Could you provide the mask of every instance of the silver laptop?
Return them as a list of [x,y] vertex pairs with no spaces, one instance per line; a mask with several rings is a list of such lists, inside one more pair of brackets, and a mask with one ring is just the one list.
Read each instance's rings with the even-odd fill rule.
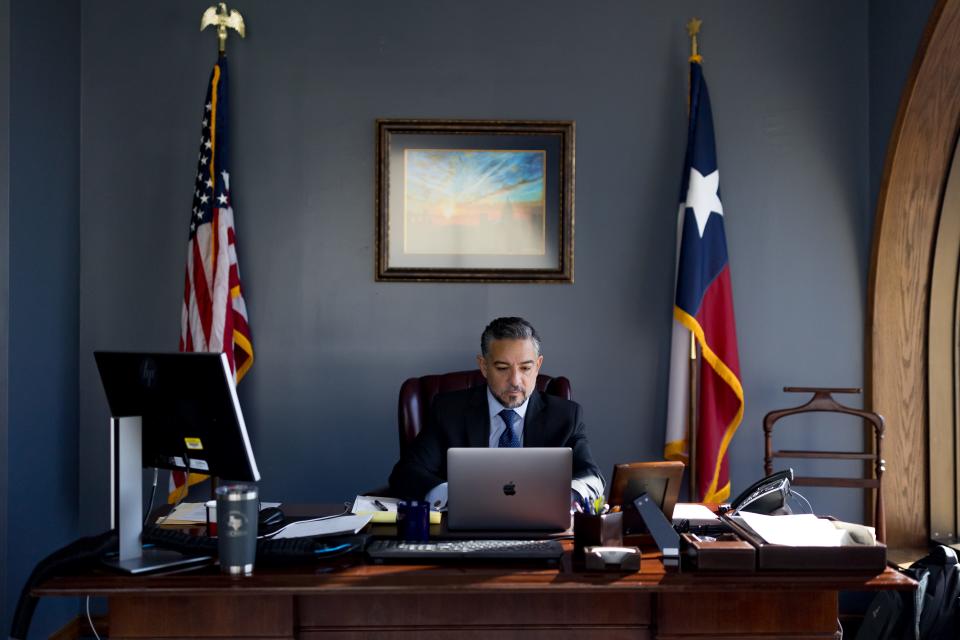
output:
[[572,474],[572,449],[559,447],[532,448],[450,448],[447,453],[448,489],[447,529],[451,530],[548,531],[563,531],[570,527],[571,478]]

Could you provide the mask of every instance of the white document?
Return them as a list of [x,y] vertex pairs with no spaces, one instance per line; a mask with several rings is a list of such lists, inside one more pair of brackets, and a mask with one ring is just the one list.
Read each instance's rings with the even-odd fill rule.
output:
[[676,503],[672,517],[674,524],[679,520],[687,520],[691,526],[719,523],[720,518],[708,508],[701,504],[693,503]]
[[337,535],[356,534],[371,521],[371,515],[346,515],[329,518],[322,518],[293,522],[283,527],[268,537],[275,539],[317,537]]
[[[388,524],[397,522],[397,498],[357,495],[352,508],[352,514],[363,515],[370,515],[374,524]],[[431,508],[429,515],[429,524],[441,524],[441,513]]]
[[746,524],[768,543],[792,546],[840,546],[844,537],[845,532],[835,527],[831,521],[819,518],[813,514],[781,515],[772,516],[740,511],[740,516]]
[[[158,518],[157,523],[171,525],[204,524],[207,522],[206,503],[200,502],[183,502],[170,512],[167,517],[162,517]],[[282,504],[279,502],[264,502],[260,503],[260,510],[269,507],[278,507]],[[214,503],[211,513],[211,519],[216,520],[216,512],[215,501],[209,501]]]
[[356,514],[377,513],[377,512],[384,513],[391,512],[395,514],[397,512],[397,507],[398,499],[385,497],[371,496],[365,496],[357,495],[353,503],[352,513]]

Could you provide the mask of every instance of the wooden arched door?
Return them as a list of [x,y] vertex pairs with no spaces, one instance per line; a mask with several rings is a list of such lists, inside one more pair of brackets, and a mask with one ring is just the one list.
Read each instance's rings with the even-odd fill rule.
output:
[[933,260],[943,199],[960,129],[960,18],[960,0],[941,0],[932,12],[903,95],[888,149],[875,223],[868,299],[866,363],[870,407],[887,418],[886,445],[887,472],[883,479],[886,505],[887,544],[892,547],[924,547],[929,539],[929,460],[928,436],[930,432],[928,347]]

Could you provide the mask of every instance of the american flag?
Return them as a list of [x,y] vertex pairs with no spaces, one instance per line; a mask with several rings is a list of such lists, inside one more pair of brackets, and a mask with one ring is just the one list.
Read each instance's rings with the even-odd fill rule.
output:
[[702,353],[697,402],[696,454],[697,486],[691,488],[693,501],[724,502],[730,495],[727,450],[743,416],[744,394],[741,381],[728,253],[726,243],[723,206],[720,198],[719,177],[710,100],[699,57],[693,56],[690,71],[690,107],[687,148],[680,197],[678,228],[678,256],[665,457],[687,461],[689,454],[689,440],[686,427],[689,398],[690,334],[694,335]]
[[[202,121],[202,130],[188,238],[184,295],[181,315],[180,352],[225,352],[238,383],[253,364],[253,348],[237,261],[236,243],[228,161],[227,60],[221,55],[213,69],[208,86]],[[184,472],[172,472],[169,502],[174,502],[183,491],[186,479]],[[202,481],[206,476],[191,473],[188,485]]]

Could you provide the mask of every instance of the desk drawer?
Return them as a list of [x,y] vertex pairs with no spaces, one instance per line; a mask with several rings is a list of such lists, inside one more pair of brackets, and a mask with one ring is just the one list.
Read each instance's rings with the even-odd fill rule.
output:
[[837,594],[832,591],[783,590],[763,592],[706,592],[702,591],[658,594],[657,614],[659,637],[665,640],[676,638],[755,637],[760,638],[833,638],[837,620]]
[[454,635],[460,640],[519,637],[532,639],[557,640],[601,637],[605,640],[643,640],[651,637],[648,631],[651,619],[651,596],[644,593],[552,593],[530,592],[496,593],[467,593],[445,592],[412,594],[390,593],[343,595],[303,596],[298,599],[298,637],[307,640],[339,638],[353,640],[375,637],[379,639],[448,638]]

